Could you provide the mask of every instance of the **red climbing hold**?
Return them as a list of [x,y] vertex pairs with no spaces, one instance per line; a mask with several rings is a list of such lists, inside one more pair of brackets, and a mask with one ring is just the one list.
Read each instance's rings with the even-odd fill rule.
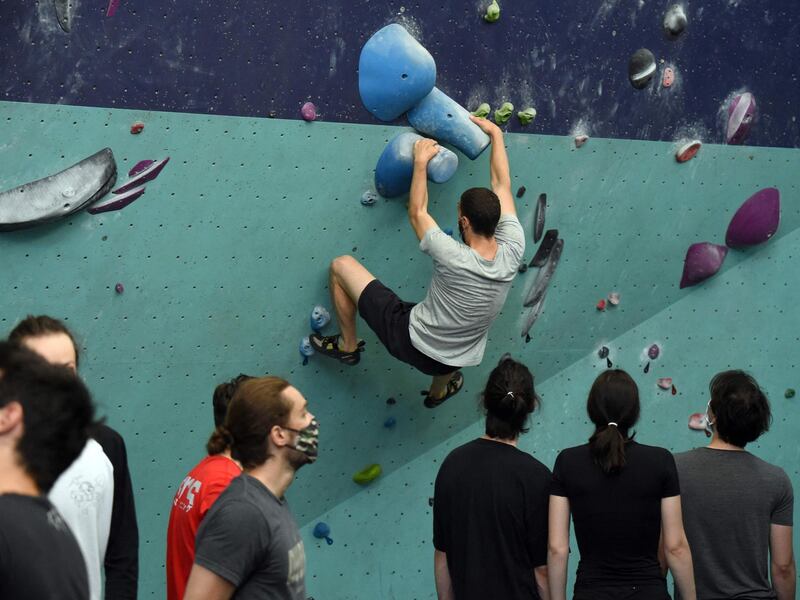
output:
[[602,299],[597,302],[597,303],[596,307],[598,311],[604,311],[606,307],[606,299]]
[[674,70],[670,67],[666,67],[663,72],[662,83],[663,87],[668,88],[674,83]]
[[141,133],[145,127],[144,123],[140,122],[136,122],[131,125],[130,133],[135,135]]
[[686,162],[694,158],[703,144],[698,140],[694,140],[681,146],[675,154],[677,162],[682,163]]

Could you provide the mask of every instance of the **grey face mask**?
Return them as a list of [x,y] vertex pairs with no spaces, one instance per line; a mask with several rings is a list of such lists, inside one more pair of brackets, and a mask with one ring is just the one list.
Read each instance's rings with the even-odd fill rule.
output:
[[298,438],[294,445],[288,446],[305,455],[310,463],[315,462],[318,456],[319,428],[319,424],[315,417],[305,428],[299,430],[286,427],[284,429],[298,433]]

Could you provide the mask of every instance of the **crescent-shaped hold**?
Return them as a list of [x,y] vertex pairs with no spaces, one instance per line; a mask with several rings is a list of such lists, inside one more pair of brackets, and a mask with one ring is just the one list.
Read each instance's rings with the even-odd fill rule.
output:
[[106,148],[58,173],[17,187],[0,194],[0,231],[5,231],[28,228],[65,217],[83,209],[106,195],[116,183],[117,168],[111,148]]
[[564,239],[558,239],[553,248],[545,264],[538,273],[536,278],[532,284],[523,304],[526,306],[532,306],[542,299],[555,272],[558,265],[564,244]]

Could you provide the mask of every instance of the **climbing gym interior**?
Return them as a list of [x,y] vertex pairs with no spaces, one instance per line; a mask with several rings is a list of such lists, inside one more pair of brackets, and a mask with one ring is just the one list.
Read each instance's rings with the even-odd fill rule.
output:
[[[29,313],[60,317],[75,331],[83,354],[81,372],[109,425],[126,439],[140,532],[140,598],[164,598],[166,523],[177,486],[201,456],[212,427],[213,386],[240,373],[282,375],[303,392],[321,425],[320,460],[300,471],[287,496],[305,543],[307,593],[318,600],[434,598],[431,496],[438,467],[450,450],[484,433],[478,394],[499,358],[507,352],[530,367],[542,402],[519,446],[550,467],[560,449],[586,442],[592,431],[585,409],[590,383],[610,365],[630,371],[640,388],[643,408],[636,439],[678,452],[708,443],[702,430],[710,377],[727,368],[745,368],[763,385],[773,407],[773,427],[749,450],[784,469],[800,488],[797,404],[800,278],[794,273],[800,253],[800,63],[800,10],[796,2],[744,0],[575,0],[571,2],[338,0],[279,3],[253,0],[142,2],[127,0],[0,0],[0,127],[0,255],[2,259],[1,335]],[[525,257],[502,312],[492,327],[482,365],[465,369],[463,391],[434,410],[422,405],[429,378],[392,358],[362,321],[358,327],[368,349],[354,368],[315,355],[306,340],[314,327],[336,332],[327,283],[331,258],[351,254],[407,301],[422,301],[433,270],[406,218],[412,147],[418,136],[434,137],[444,148],[428,169],[431,213],[443,229],[457,232],[457,201],[466,188],[489,185],[488,139],[467,117],[484,114],[504,129],[519,217],[526,234]],[[570,581],[578,561],[574,539]]]

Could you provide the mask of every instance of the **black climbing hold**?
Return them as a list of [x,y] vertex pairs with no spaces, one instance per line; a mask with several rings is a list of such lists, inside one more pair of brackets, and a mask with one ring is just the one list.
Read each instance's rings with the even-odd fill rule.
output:
[[268,117],[271,118],[276,118],[277,116],[277,112],[274,110],[270,110],[268,114]]
[[683,33],[687,25],[687,17],[682,6],[677,4],[670,7],[670,8],[665,14],[663,22],[663,26],[664,32],[668,39],[675,40]]
[[648,361],[645,366],[644,368],[644,372],[645,374],[649,373],[650,367],[650,362]]
[[628,70],[629,80],[632,86],[637,89],[643,89],[648,86],[654,75],[657,69],[655,56],[650,50],[643,48],[636,51],[631,57]]
[[521,273],[525,273],[528,269],[528,265],[523,261],[519,266],[518,268],[518,272]]
[[390,405],[395,405],[396,403],[396,399],[393,397],[389,397],[386,401],[387,404]]
[[429,497],[428,502],[429,506],[432,507],[433,507],[434,503],[434,499],[433,497]]
[[546,232],[542,241],[536,253],[528,265],[531,267],[542,267],[547,261],[553,248],[558,240],[558,229],[551,229]]
[[522,198],[524,195],[526,191],[526,187],[524,186],[520,186],[516,194],[517,199],[518,198]]
[[794,389],[793,388],[789,388],[785,391],[784,395],[786,399],[789,399],[794,397],[796,393]]
[[609,355],[609,348],[602,346],[598,351],[598,355],[600,359],[604,359],[608,357]]
[[107,241],[108,237],[109,236],[105,235],[103,236],[102,236],[101,240],[103,241]]
[[612,368],[613,364],[610,358],[607,358],[607,368]]
[[531,338],[529,334],[526,334],[525,341],[526,344],[530,342],[532,338]]
[[352,252],[356,252],[357,251],[357,247],[353,247],[352,250]]

